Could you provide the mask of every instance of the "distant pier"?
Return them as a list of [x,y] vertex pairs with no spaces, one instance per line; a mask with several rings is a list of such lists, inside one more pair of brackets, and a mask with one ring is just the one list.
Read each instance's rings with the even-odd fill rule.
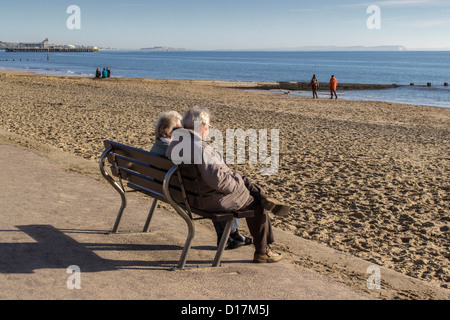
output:
[[95,47],[85,46],[63,45],[53,45],[49,44],[48,37],[41,42],[31,43],[22,43],[24,42],[16,43],[4,43],[0,42],[0,47],[7,52],[42,52],[46,53],[53,52],[97,52],[99,48]]
[[45,53],[52,52],[98,52],[98,49],[94,48],[45,48],[47,49],[41,48],[6,48],[5,51],[8,52],[47,52]]

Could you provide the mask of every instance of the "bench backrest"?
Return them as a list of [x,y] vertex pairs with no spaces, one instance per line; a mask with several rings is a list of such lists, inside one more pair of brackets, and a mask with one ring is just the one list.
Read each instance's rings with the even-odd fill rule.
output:
[[[175,166],[170,159],[165,158],[144,150],[132,147],[115,142],[108,140],[104,141],[105,148],[112,147],[107,157],[111,167],[111,173],[120,179],[128,182],[128,187],[147,194],[161,201],[167,202],[163,190],[163,181],[168,171]],[[190,207],[201,207],[201,196],[199,192],[196,173],[192,171],[192,166],[178,166],[179,174],[174,175],[169,183],[169,191],[173,199],[181,204],[185,204],[182,187],[184,187],[185,193]]]

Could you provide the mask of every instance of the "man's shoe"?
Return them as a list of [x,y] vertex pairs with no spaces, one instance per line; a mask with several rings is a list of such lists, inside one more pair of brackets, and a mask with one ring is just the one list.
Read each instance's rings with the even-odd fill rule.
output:
[[[243,246],[246,245],[245,241],[241,239],[237,238],[237,239],[232,238],[231,235],[230,236],[227,240],[227,243],[225,248],[226,250],[231,249],[235,249]],[[217,246],[219,246],[221,238],[222,238],[222,233],[220,233],[219,235],[218,233]]]
[[235,233],[231,234],[230,235],[231,238],[235,240],[244,242],[245,245],[249,245],[253,244],[253,239],[249,237],[243,235],[238,231],[240,230],[236,230]]
[[265,209],[269,211],[278,216],[286,216],[288,215],[290,210],[290,206],[283,204],[275,199],[273,198],[266,198],[262,199],[262,204],[264,208]]
[[271,250],[267,249],[266,253],[262,254],[258,253],[255,252],[253,262],[256,263],[274,263],[278,262],[282,259],[282,255],[277,253],[273,253]]
[[245,243],[246,242],[235,239],[233,239],[229,238],[227,245],[225,249],[228,250],[236,249],[245,245]]

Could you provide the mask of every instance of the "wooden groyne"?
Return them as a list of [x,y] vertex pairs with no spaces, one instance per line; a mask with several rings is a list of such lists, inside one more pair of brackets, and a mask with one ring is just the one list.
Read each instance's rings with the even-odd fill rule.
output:
[[[199,80],[177,79],[162,79],[140,78],[110,78],[110,81],[133,81],[137,80],[145,82],[173,84],[186,84],[204,86],[210,86],[227,88],[249,90],[287,90],[285,91],[294,90],[312,90],[308,82],[287,82],[265,81],[244,81],[222,80]],[[400,85],[392,84],[393,85],[373,84],[338,84],[338,90],[375,90],[401,87]],[[319,91],[329,91],[328,83],[324,83],[321,87]]]
[[[198,82],[202,82],[212,84],[215,86],[251,90],[311,90],[310,82],[287,82],[243,81],[206,81],[198,80]],[[376,90],[381,89],[396,88],[401,86],[394,84],[389,85],[377,84],[348,84],[344,83],[340,84],[338,82],[338,90]],[[319,91],[329,91],[328,83],[324,83],[319,86]]]

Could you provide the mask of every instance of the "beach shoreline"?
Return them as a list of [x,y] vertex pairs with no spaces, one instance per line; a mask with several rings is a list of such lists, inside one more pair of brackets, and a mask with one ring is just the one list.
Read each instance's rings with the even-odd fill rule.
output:
[[94,79],[86,77],[46,75],[0,70],[0,128],[32,140],[84,158],[98,161],[103,147],[102,141],[108,139],[148,150],[154,142],[153,125],[159,112],[173,109],[183,113],[193,105],[205,105],[211,110],[213,127],[224,132],[228,129],[280,129],[280,167],[277,175],[268,177],[259,175],[260,165],[231,165],[234,169],[253,180],[268,193],[289,203],[294,208],[287,218],[274,217],[274,226],[306,239],[319,242],[337,250],[350,253],[366,260],[447,289],[450,278],[449,264],[450,232],[448,228],[450,216],[449,206],[450,138],[450,109],[371,101],[359,101],[304,98],[233,89],[248,89],[249,83],[220,81],[125,78]]
[[[217,80],[179,79],[142,78],[117,77],[115,76],[106,79],[87,76],[67,75],[62,75],[42,73],[27,71],[23,71],[0,69],[0,73],[16,75],[30,75],[66,78],[85,78],[100,81],[153,81],[167,83],[184,83],[204,85],[209,85],[221,87],[251,90],[310,90],[311,88],[309,82],[297,82],[275,81],[259,81],[227,80]],[[353,90],[377,90],[401,87],[401,85],[393,84],[370,84],[348,83],[338,83],[338,89],[344,91]],[[326,83],[325,85],[320,86],[319,91],[328,91],[328,87]]]
[[[22,75],[30,75],[78,79],[89,79],[95,81],[148,81],[156,83],[196,85],[218,87],[259,92],[268,92],[274,94],[293,96],[311,97],[311,88],[309,82],[258,81],[224,80],[173,79],[153,78],[137,78],[119,77],[115,76],[106,79],[102,78],[96,78],[92,76],[82,76],[73,74],[69,75],[62,75],[23,71],[9,70],[4,70],[0,69],[0,73]],[[398,92],[385,95],[381,94],[388,90],[405,89],[415,88],[416,89],[428,87],[425,85],[407,85],[385,84],[338,83],[339,99],[347,100],[366,101],[376,101],[392,103],[416,105],[433,107],[448,108],[444,101],[436,101],[429,97],[424,99],[423,97],[417,101],[412,99],[410,95],[415,93],[403,94],[403,98],[398,96]],[[328,82],[321,85],[317,91],[320,99],[325,98],[329,95]],[[378,93],[379,99],[372,97]]]

